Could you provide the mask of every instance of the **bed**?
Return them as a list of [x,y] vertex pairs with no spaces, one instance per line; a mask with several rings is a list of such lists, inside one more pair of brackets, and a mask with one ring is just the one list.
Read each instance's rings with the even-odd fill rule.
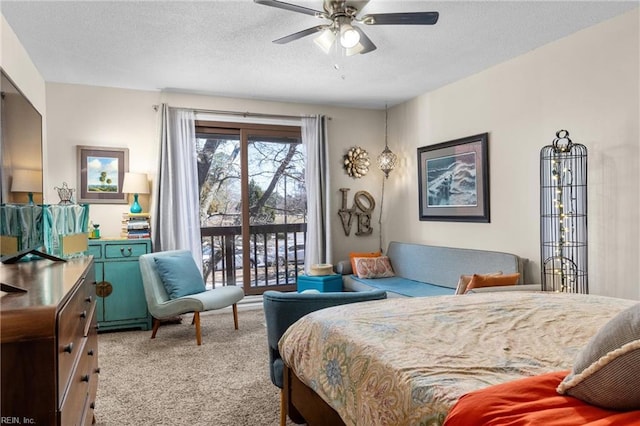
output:
[[291,420],[312,424],[383,425],[442,425],[451,408],[462,395],[489,386],[555,371],[570,369],[577,353],[603,324],[620,312],[638,302],[592,295],[515,292],[421,298],[393,299],[329,308],[306,315],[288,329],[279,342],[280,352],[285,363],[285,399]]

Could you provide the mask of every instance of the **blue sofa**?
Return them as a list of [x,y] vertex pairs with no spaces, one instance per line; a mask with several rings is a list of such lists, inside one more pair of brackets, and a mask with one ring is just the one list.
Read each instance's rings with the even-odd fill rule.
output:
[[481,250],[443,247],[399,242],[391,242],[386,253],[390,261],[396,277],[369,279],[359,278],[354,274],[349,260],[338,262],[335,268],[336,272],[342,274],[344,291],[368,291],[374,289],[381,289],[387,291],[387,297],[416,297],[454,294],[460,275],[485,274],[500,271],[504,274],[520,273],[519,285],[503,287],[491,287],[472,290],[476,292],[524,290],[535,291],[540,289],[540,284],[523,285],[526,260],[514,254]]

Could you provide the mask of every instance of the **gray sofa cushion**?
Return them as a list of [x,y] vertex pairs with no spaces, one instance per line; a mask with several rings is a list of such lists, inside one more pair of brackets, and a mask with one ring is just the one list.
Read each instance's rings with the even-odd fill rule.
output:
[[523,265],[520,258],[513,254],[481,250],[443,247],[397,242],[391,242],[388,247],[387,254],[391,260],[392,266],[396,275],[413,280],[425,282],[440,286],[449,287],[455,289],[461,275],[486,274],[501,271],[505,274],[520,272],[522,277],[518,283],[522,283]]

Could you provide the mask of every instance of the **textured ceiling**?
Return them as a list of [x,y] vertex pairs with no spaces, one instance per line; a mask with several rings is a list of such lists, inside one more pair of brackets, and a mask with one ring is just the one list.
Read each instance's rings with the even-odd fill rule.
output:
[[[311,36],[283,45],[272,44],[271,40],[323,23],[316,17],[256,4],[249,0],[221,1],[10,1],[2,0],[0,9],[46,81],[148,90],[162,90],[245,98],[373,108],[396,104],[470,75],[639,6],[637,1],[616,2],[610,1],[514,1],[410,1],[370,0],[363,13],[438,11],[441,17],[435,26],[361,26],[379,49],[371,53],[344,58],[324,54],[315,45]],[[322,1],[287,1],[321,11]]]

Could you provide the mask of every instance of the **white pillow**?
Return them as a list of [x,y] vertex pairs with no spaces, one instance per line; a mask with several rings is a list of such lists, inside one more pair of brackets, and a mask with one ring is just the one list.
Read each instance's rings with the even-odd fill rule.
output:
[[357,269],[353,272],[360,278],[382,278],[395,276],[389,258],[386,256],[381,256],[377,257],[359,257],[353,258]]
[[560,384],[557,388],[558,393],[570,395],[593,405],[608,409],[621,410],[631,410],[640,409],[640,304],[636,304],[618,314],[602,327],[590,340],[577,356],[572,371]]

